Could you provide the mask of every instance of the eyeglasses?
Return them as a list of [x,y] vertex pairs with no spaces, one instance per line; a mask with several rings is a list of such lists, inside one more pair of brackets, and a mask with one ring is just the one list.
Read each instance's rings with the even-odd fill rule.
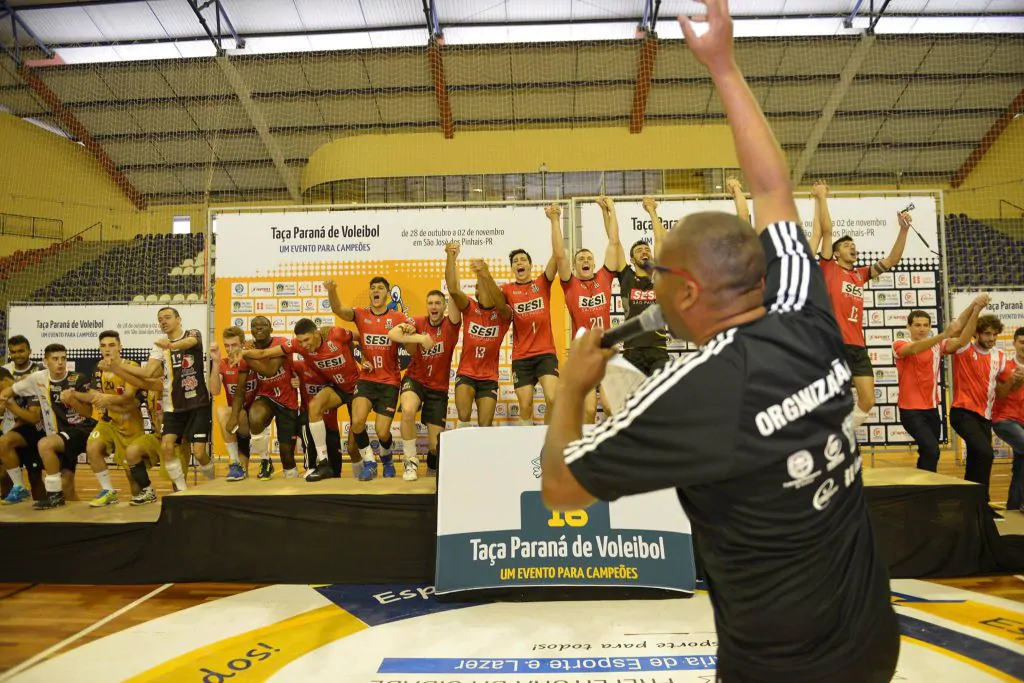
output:
[[695,277],[688,271],[683,269],[679,269],[654,263],[650,260],[646,262],[646,269],[651,271],[652,275],[652,282],[658,279],[658,273],[666,273],[678,276],[691,281],[699,290],[701,286]]

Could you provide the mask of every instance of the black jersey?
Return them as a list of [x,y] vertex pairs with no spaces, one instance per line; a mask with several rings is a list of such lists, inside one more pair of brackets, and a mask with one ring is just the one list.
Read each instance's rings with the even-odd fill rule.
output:
[[753,681],[828,680],[863,657],[873,637],[887,629],[898,639],[890,598],[888,572],[878,552],[864,497],[859,453],[850,416],[853,405],[850,370],[845,361],[843,338],[833,317],[824,283],[798,224],[787,222],[770,225],[760,237],[768,260],[764,317],[721,332],[692,357],[676,359],[634,392],[621,412],[566,448],[565,461],[582,487],[601,500],[673,487],[692,525],[695,545],[704,564],[719,637],[719,670]]
[[56,380],[50,377],[49,370],[40,370],[15,383],[13,389],[16,396],[35,397],[38,401],[41,409],[44,427],[47,434],[51,435],[66,431],[72,428],[92,428],[97,423],[88,415],[81,415],[77,410],[61,401],[61,394],[64,390],[71,389],[83,393],[88,392],[91,385],[90,376],[77,372],[68,372],[63,378]]
[[[640,315],[657,302],[652,279],[648,276],[639,277],[632,267],[627,266],[617,274],[620,287],[620,295],[625,313],[626,320]],[[623,348],[630,349],[660,348],[664,349],[667,345],[667,332],[654,330],[656,331],[646,332],[625,342]]]
[[157,347],[151,352],[150,359],[160,361],[163,367],[164,387],[162,406],[163,412],[185,412],[209,405],[210,398],[206,383],[205,363],[202,336],[198,330],[185,330],[181,338],[169,341],[176,342],[186,338],[195,338],[199,342],[190,348],[183,350],[165,350]]

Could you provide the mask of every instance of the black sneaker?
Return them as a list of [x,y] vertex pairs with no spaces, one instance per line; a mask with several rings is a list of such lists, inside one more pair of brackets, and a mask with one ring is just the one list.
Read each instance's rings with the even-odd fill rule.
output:
[[258,481],[267,481],[271,479],[275,469],[271,460],[270,459],[261,460],[258,476]]
[[40,501],[35,502],[32,509],[39,510],[44,510],[51,509],[62,506],[66,504],[65,498],[63,492],[57,492],[53,493],[47,493],[47,497]]
[[323,460],[317,464],[316,468],[306,475],[305,480],[309,482],[316,482],[327,479],[334,478],[334,472],[328,460]]

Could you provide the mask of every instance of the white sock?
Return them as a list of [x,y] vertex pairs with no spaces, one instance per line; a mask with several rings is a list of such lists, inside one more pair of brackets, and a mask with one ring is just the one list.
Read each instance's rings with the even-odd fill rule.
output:
[[168,476],[179,490],[183,490],[187,489],[186,482],[180,461],[175,458],[166,463],[165,468]]
[[854,428],[859,427],[865,423],[870,416],[869,413],[863,411],[859,406],[855,406],[852,415],[852,420]]
[[528,419],[520,418],[519,421],[519,425],[522,426],[533,426],[533,421],[532,419]]
[[227,442],[226,445],[230,459],[232,464],[240,464],[239,457],[238,446],[237,442]]
[[364,463],[372,463],[376,462],[374,454],[371,446],[367,446],[367,447],[359,449],[360,454],[362,459]]
[[109,470],[103,470],[102,472],[96,473],[97,480],[98,480],[101,487],[101,491],[109,491],[114,489],[111,482]]
[[384,447],[382,441],[378,440],[380,444],[380,456],[382,460],[392,455],[392,448],[394,445],[394,441],[392,438],[391,447]]
[[309,430],[313,438],[313,441],[316,449],[317,463],[327,460],[326,429],[326,424],[321,420],[309,423]]
[[44,486],[47,493],[58,493],[62,491],[62,478],[60,474],[45,474],[44,479]]
[[19,467],[16,469],[7,471],[8,477],[9,475],[14,485],[14,486],[24,488],[24,482],[22,469]]
[[402,439],[403,455],[404,459],[408,460],[417,458],[416,438],[411,439]]
[[251,456],[259,455],[261,460],[270,460],[270,456],[269,452],[270,446],[270,436],[266,428],[263,432],[251,434],[250,447]]

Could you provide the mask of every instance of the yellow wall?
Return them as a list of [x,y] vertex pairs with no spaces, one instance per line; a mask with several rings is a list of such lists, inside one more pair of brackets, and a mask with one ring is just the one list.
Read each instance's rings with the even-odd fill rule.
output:
[[[959,188],[949,192],[946,199],[947,211],[953,213],[964,213],[976,218],[999,218],[999,199],[1005,200],[1024,208],[1024,115],[1011,122]],[[1020,209],[1013,215],[1006,215],[1005,210],[1013,207],[1004,207],[1004,217],[1020,217]]]

